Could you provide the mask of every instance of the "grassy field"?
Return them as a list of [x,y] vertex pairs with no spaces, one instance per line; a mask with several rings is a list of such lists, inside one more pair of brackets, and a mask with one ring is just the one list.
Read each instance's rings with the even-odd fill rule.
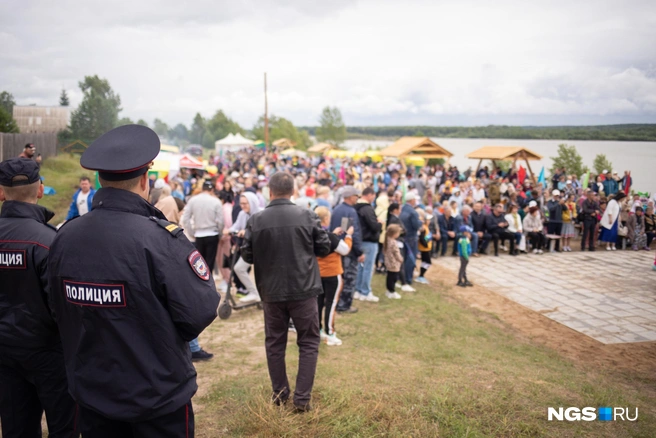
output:
[[[313,400],[314,411],[297,415],[288,407],[276,407],[269,404],[270,386],[264,353],[264,337],[261,312],[254,309],[236,312],[226,321],[216,320],[201,336],[201,346],[216,355],[211,362],[197,364],[199,391],[194,400],[197,437],[241,436],[285,437],[430,437],[537,436],[654,437],[656,429],[656,371],[650,376],[603,366],[582,365],[521,335],[493,314],[471,308],[455,297],[453,286],[455,276],[439,279],[433,274],[431,286],[418,286],[418,293],[405,295],[399,302],[381,298],[379,304],[358,303],[359,314],[338,317],[336,328],[345,345],[338,347],[321,346]],[[93,176],[79,167],[79,159],[63,156],[47,160],[41,169],[46,184],[57,189],[57,195],[44,198],[40,203],[57,212],[54,224],[63,220],[80,175]],[[548,422],[546,413],[548,407],[620,406],[639,409],[639,420],[635,422]],[[293,389],[298,357],[294,334],[290,333],[288,363],[289,378]],[[383,278],[375,275],[374,291],[383,296]]]
[[46,159],[41,168],[40,174],[44,179],[43,181],[44,185],[55,188],[56,194],[51,196],[44,196],[38,203],[55,212],[55,216],[50,222],[53,226],[64,221],[71,202],[71,197],[77,188],[79,183],[79,179],[83,176],[89,177],[94,185],[94,176],[93,172],[81,168],[79,164],[79,155],[62,155]]
[[[341,347],[321,347],[313,400],[314,412],[296,415],[289,407],[276,407],[269,404],[270,388],[263,350],[264,335],[259,312],[251,310],[233,315],[229,321],[216,321],[200,339],[205,348],[217,354],[214,361],[197,365],[202,390],[194,401],[197,407],[197,436],[344,437],[396,436],[401,437],[560,436],[653,437],[656,429],[654,380],[617,372],[611,369],[592,369],[577,366],[554,351],[520,339],[493,315],[466,307],[450,297],[451,285],[436,280],[432,286],[419,286],[419,292],[395,302],[382,298],[379,304],[358,303],[359,314],[338,317],[337,330],[344,343]],[[548,422],[546,413],[548,407],[620,406],[639,408],[639,422]],[[290,334],[288,368],[292,389],[297,365],[297,351],[294,334]],[[375,275],[375,290],[382,291],[384,279]]]

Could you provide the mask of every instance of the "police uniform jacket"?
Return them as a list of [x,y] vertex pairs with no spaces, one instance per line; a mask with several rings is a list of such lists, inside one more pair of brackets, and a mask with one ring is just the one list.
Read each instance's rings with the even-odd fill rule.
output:
[[14,347],[29,349],[37,349],[59,344],[58,330],[49,310],[47,296],[47,264],[49,248],[56,233],[55,229],[45,224],[55,215],[42,206],[16,201],[6,201],[2,206],[0,217],[0,352],[4,355]]
[[321,228],[318,217],[313,211],[299,207],[287,199],[275,199],[264,210],[251,216],[248,222],[241,257],[248,263],[254,264],[257,288],[263,302],[281,302],[308,299],[320,295],[323,291],[317,257],[326,257],[331,251],[331,245],[327,232]]
[[79,404],[112,419],[124,421],[142,421],[165,415],[178,409],[189,401],[197,390],[195,369],[192,364],[188,342],[198,336],[215,318],[219,300],[212,277],[203,259],[177,226],[165,221],[162,213],[136,194],[112,188],[102,188],[95,195],[91,212],[68,223],[61,228],[51,248],[49,267],[52,304],[61,333],[70,392]]

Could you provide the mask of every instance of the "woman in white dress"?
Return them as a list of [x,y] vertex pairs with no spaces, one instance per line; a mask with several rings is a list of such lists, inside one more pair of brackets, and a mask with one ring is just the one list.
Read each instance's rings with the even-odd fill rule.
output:
[[614,198],[609,201],[600,221],[601,231],[599,241],[606,242],[606,251],[616,250],[616,243],[618,235],[618,221],[621,209],[619,202],[627,196],[621,191],[616,194]]

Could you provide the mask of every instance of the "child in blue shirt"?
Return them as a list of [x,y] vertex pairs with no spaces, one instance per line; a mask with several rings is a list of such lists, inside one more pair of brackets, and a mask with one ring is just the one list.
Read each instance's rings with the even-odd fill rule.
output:
[[470,241],[471,238],[472,228],[466,225],[462,225],[459,230],[459,234],[460,236],[457,244],[458,252],[460,259],[460,267],[457,286],[463,287],[472,286],[474,285],[467,280],[466,269],[468,262],[472,252]]

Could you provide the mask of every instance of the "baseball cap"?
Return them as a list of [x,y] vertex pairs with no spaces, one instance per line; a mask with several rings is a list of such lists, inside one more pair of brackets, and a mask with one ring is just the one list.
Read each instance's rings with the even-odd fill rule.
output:
[[602,174],[607,174],[608,172],[608,170],[604,169],[602,172]]
[[568,180],[567,179],[566,184],[572,184],[572,180]]
[[536,207],[538,205],[536,201],[532,200],[533,201],[530,201],[528,205],[530,209],[531,206],[532,207]]
[[202,190],[213,190],[214,188],[214,186],[210,180],[207,180],[203,182]]
[[413,192],[408,192],[405,196],[405,200],[406,202],[409,201],[417,200],[418,199],[417,195]]
[[24,158],[11,158],[0,163],[0,185],[7,187],[14,187],[32,184],[40,180],[38,164],[32,160]]
[[560,192],[558,189],[554,189],[552,192],[552,196],[560,196],[561,193]]
[[471,233],[473,231],[471,227],[466,225],[462,225],[461,227],[460,225],[459,231],[460,233],[469,232]]
[[346,198],[353,196],[359,196],[360,192],[352,186],[348,185],[344,187],[343,192],[343,197]]

